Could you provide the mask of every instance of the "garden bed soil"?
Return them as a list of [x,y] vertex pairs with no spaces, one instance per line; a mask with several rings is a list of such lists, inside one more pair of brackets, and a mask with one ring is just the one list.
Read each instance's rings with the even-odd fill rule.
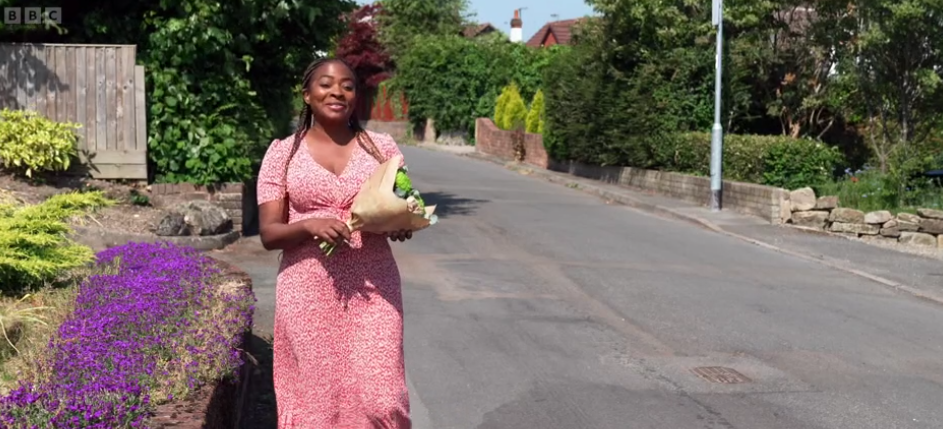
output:
[[84,190],[100,190],[107,197],[117,202],[118,204],[78,218],[73,221],[75,225],[95,227],[111,231],[119,231],[138,234],[151,234],[165,214],[162,210],[149,205],[134,204],[133,198],[136,194],[150,199],[150,193],[147,186],[138,184],[113,182],[66,175],[51,175],[37,176],[35,180],[29,181],[16,177],[9,173],[0,170],[0,190],[6,191],[18,200],[28,204],[36,204],[58,194]]

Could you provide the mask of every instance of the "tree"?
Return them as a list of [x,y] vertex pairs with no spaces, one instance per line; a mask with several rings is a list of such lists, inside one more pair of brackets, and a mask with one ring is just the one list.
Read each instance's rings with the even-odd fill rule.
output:
[[336,56],[348,62],[368,89],[375,89],[382,82],[390,77],[390,71],[393,65],[389,55],[377,38],[377,18],[383,11],[382,6],[378,3],[364,6],[346,17],[347,27],[346,32],[337,45],[335,52]]
[[416,46],[415,38],[422,35],[453,36],[459,35],[464,27],[468,16],[467,10],[468,6],[467,0],[381,0],[384,13],[377,18],[380,24],[380,39],[395,61],[403,56],[409,46]]

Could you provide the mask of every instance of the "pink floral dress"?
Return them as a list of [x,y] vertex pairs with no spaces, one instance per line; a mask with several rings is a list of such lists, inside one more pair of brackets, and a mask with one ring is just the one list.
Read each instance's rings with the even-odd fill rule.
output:
[[[279,428],[327,429],[332,428],[409,428],[409,403],[404,366],[401,279],[388,239],[379,235],[354,232],[349,246],[340,244],[330,258],[325,257],[314,240],[299,248],[283,252],[277,282],[274,339],[274,376]],[[380,163],[361,146],[356,147],[346,169],[338,176],[324,168],[311,157],[303,142],[290,160],[293,136],[273,142],[264,157],[258,179],[258,204],[285,198],[285,170],[287,161],[287,191],[289,206],[289,223],[316,217],[333,217],[347,222],[351,204],[363,183]],[[389,135],[369,133],[384,159],[400,154],[397,144]]]

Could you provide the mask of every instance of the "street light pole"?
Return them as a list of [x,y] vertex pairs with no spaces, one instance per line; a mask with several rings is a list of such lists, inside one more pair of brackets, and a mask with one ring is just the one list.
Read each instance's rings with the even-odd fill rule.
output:
[[715,115],[711,138],[711,159],[710,164],[711,188],[710,207],[712,211],[720,211],[722,206],[722,177],[723,129],[721,123],[721,103],[723,36],[723,0],[712,0],[712,23],[717,27],[715,67]]

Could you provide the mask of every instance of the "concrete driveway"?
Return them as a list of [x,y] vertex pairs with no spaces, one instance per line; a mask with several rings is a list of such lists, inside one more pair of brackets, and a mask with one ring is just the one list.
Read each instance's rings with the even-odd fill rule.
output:
[[[416,429],[614,428],[703,429],[943,428],[943,307],[894,292],[866,280],[691,226],[605,203],[581,192],[526,177],[489,163],[411,147],[403,147],[414,181],[429,201],[440,204],[440,224],[417,234],[411,242],[394,245],[404,280],[407,364]],[[223,253],[254,275],[259,304],[257,331],[271,331],[275,259],[250,241]]]

